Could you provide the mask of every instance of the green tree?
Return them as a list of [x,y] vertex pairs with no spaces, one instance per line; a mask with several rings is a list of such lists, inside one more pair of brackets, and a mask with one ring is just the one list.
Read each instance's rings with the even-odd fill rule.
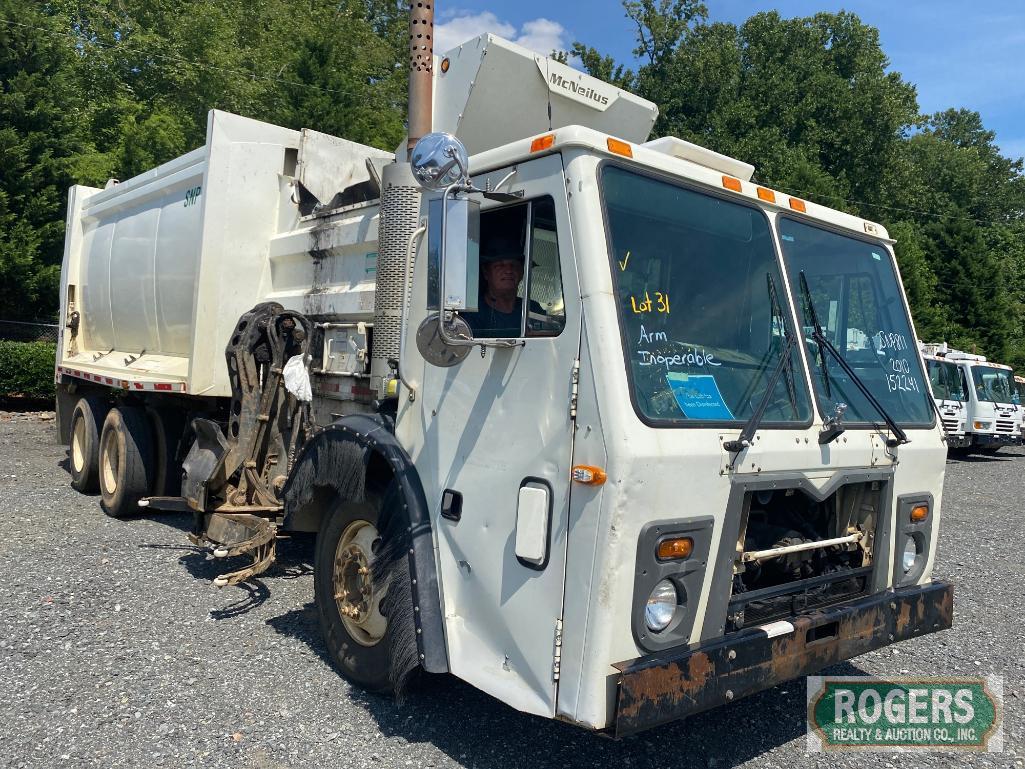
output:
[[72,73],[76,54],[73,42],[53,17],[43,13],[37,5],[10,0],[0,0],[0,318],[51,319],[56,315],[59,271],[62,258],[67,187],[76,181],[96,181],[95,155],[85,125],[85,101]]
[[935,305],[914,306],[916,317],[934,317],[937,310],[958,322],[947,321],[940,327],[948,329],[949,341],[972,345],[991,358],[1020,365],[1025,364],[1025,332],[1022,327],[1025,293],[1025,183],[1021,162],[1004,157],[996,145],[994,132],[986,130],[977,111],[951,109],[921,119],[886,174],[881,198],[887,208],[914,222],[914,227],[937,284]]
[[383,149],[394,150],[405,135],[404,118],[408,68],[395,65],[407,58],[407,13],[395,4],[366,5],[362,2],[349,2],[321,8],[315,21],[296,45],[294,62],[290,69],[291,83],[283,86],[283,102],[277,121],[295,127],[304,126]]
[[948,324],[945,337],[957,347],[981,352],[996,361],[1004,361],[1010,352],[1013,311],[1006,281],[1007,273],[1006,264],[988,246],[982,230],[967,219],[950,216],[924,227],[924,253],[937,277],[936,298],[948,310],[953,321]]
[[888,229],[890,237],[896,241],[895,251],[902,280],[915,323],[915,330],[922,340],[943,340],[951,326],[947,308],[937,302],[937,287],[938,281],[926,252],[927,239],[921,228],[914,221],[902,220],[891,224]]

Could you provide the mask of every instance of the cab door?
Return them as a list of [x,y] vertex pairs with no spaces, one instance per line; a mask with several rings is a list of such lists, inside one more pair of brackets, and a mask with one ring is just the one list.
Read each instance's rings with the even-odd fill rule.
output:
[[[419,401],[420,429],[412,453],[432,511],[451,672],[518,709],[541,715],[554,716],[557,682],[553,667],[563,600],[572,430],[570,409],[574,369],[580,342],[580,308],[561,155],[553,155],[473,178],[479,188],[493,187],[515,170],[500,191],[523,195],[515,203],[482,202],[480,235],[482,262],[487,260],[490,227],[522,213],[528,218],[523,237],[524,276],[517,293],[526,309],[517,347],[502,349],[474,347],[466,358],[449,369],[425,365]],[[486,309],[487,279],[481,274],[481,310]]]

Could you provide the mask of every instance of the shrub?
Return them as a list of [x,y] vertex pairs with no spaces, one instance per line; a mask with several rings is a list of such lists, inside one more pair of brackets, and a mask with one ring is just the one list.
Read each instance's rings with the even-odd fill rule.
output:
[[52,397],[54,393],[54,373],[56,345],[49,342],[17,342],[0,340],[0,396],[13,396],[18,395],[39,398]]

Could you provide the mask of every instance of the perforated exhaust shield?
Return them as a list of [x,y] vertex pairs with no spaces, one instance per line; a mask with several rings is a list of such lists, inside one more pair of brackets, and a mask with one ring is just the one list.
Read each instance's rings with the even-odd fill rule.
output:
[[407,251],[410,239],[418,224],[421,196],[408,163],[394,163],[385,167],[382,176],[382,195],[380,211],[377,272],[375,299],[373,336],[371,355],[371,385],[383,397],[383,384],[390,374],[388,359],[398,359],[402,324],[404,291],[412,279]]

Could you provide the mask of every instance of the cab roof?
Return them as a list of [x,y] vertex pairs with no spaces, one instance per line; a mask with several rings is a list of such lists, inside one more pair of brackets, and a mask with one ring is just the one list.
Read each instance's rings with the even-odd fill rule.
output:
[[754,170],[753,166],[674,137],[664,137],[640,144],[625,141],[590,128],[574,125],[522,139],[473,155],[470,159],[471,174],[478,174],[547,154],[576,150],[619,161],[695,183],[723,193],[745,199],[768,211],[785,212],[806,220],[817,221],[865,237],[871,237],[893,244],[884,225],[805,200],[796,196],[759,185],[750,180]]

